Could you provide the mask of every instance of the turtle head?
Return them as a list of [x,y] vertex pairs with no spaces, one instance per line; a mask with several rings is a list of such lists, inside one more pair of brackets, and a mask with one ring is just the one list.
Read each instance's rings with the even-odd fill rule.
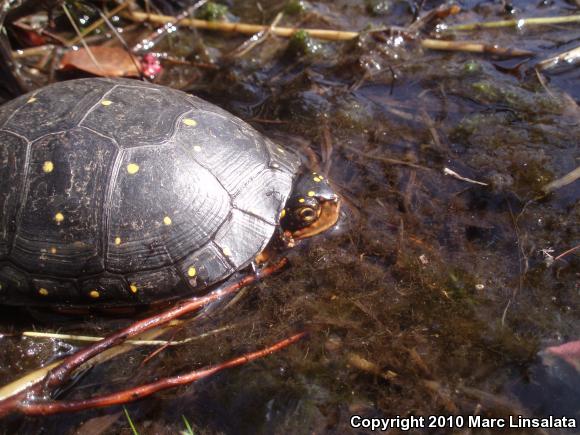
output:
[[280,215],[280,225],[286,237],[290,240],[298,240],[310,237],[323,232],[335,225],[338,219],[340,210],[340,199],[325,177],[315,172],[308,171],[299,176],[294,186],[292,193]]

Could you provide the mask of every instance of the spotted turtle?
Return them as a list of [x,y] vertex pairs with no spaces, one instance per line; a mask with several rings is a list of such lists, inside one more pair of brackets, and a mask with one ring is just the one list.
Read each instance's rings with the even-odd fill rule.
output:
[[336,223],[340,201],[323,175],[306,170],[296,154],[274,143],[237,117],[201,99],[173,89],[132,80],[92,78],[55,83],[6,103],[0,110],[0,303],[7,305],[49,304],[80,305],[131,305],[146,304],[200,292],[252,263],[274,239],[288,242],[320,233]]

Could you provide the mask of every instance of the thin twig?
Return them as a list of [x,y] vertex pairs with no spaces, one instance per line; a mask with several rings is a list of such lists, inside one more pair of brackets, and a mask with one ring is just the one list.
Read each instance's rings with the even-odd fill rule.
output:
[[50,52],[55,49],[54,45],[49,44],[45,45],[23,49],[19,49],[12,51],[12,58],[17,59],[31,57],[45,54]]
[[268,37],[272,34],[272,30],[276,28],[276,27],[284,15],[280,11],[270,25],[267,30],[264,30],[253,35],[250,39],[246,41],[230,53],[229,52],[228,57],[237,58],[243,56],[268,39]]
[[558,99],[557,98],[554,94],[549,88],[547,82],[546,84],[546,80],[542,74],[542,73],[538,68],[534,68],[535,73],[538,80],[540,84],[544,89],[549,96],[554,99]]
[[101,73],[102,77],[107,75],[103,70],[100,64],[95,57],[90,48],[81,34],[80,30],[74,20],[67,7],[65,3],[62,3],[62,8],[75,31],[79,37],[82,44],[87,52],[88,55],[97,68]]
[[417,164],[411,162],[379,156],[375,156],[371,154],[366,153],[355,148],[345,144],[341,144],[340,146],[364,157],[370,159],[380,161],[385,163],[406,166],[426,170],[430,170],[430,168]]
[[[518,248],[518,267],[519,271],[518,282],[518,286],[513,288],[511,296],[507,303],[502,315],[501,322],[502,327],[505,326],[505,320],[506,320],[509,307],[523,287],[524,277],[528,270],[528,266],[527,259],[524,252],[522,240],[520,236],[520,231],[518,222],[526,208],[531,202],[531,201],[524,205],[522,210],[517,217],[514,216],[510,203],[507,203],[515,234]],[[525,264],[525,267],[522,265]]]
[[412,24],[408,26],[407,31],[411,33],[418,32],[422,30],[436,20],[444,19],[451,15],[455,15],[459,13],[462,9],[457,5],[444,4],[431,10],[422,16],[416,19]]
[[102,25],[105,20],[117,14],[129,6],[130,1],[125,1],[120,5],[115,8],[108,13],[104,14],[99,10],[101,18],[96,21],[82,31],[78,33],[76,37],[68,41],[65,41],[65,46],[70,47],[77,44],[83,38]]
[[475,180],[465,177],[462,176],[456,172],[446,167],[443,170],[443,174],[446,175],[451,176],[457,179],[467,182],[484,186],[488,186],[488,183],[486,183]]
[[99,13],[102,19],[113,33],[117,39],[121,44],[130,58],[136,70],[139,74],[139,78],[142,80],[145,80],[142,65],[137,62],[136,58],[132,55],[131,50],[124,38],[121,36],[115,27],[110,21],[108,16],[104,14],[99,9]]
[[[182,24],[183,20],[187,20],[187,16],[193,16],[196,10],[205,4],[209,0],[199,0],[184,10],[170,21],[166,21],[159,23],[164,25],[160,28],[155,29],[148,35],[143,38],[139,43],[134,46],[132,51],[136,53],[143,51],[148,51],[151,47],[155,46],[158,41],[166,36],[168,32],[174,31],[175,27]],[[144,21],[150,21],[154,23],[156,22],[149,17],[154,17],[159,15],[150,14],[149,1],[146,2],[147,9],[145,16],[148,18]],[[130,14],[125,14],[129,19],[133,16]],[[143,20],[139,20],[141,23]]]

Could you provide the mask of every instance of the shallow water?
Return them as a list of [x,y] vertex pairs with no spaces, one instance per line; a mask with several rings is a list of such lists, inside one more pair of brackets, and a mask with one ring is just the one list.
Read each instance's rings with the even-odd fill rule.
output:
[[[126,409],[141,434],[185,431],[184,416],[196,433],[362,433],[348,424],[352,415],[375,417],[451,415],[505,418],[509,416],[575,416],[580,427],[580,373],[564,362],[544,357],[543,348],[580,339],[580,280],[578,250],[549,265],[548,260],[580,244],[579,181],[544,196],[541,188],[579,166],[580,125],[578,67],[564,66],[545,73],[541,83],[534,69],[538,61],[577,46],[580,34],[578,24],[496,29],[455,35],[457,39],[471,39],[533,51],[538,56],[507,59],[487,55],[429,51],[387,35],[382,40],[367,34],[356,41],[324,43],[312,54],[298,55],[286,52],[286,40],[274,38],[214,72],[176,66],[167,69],[159,82],[186,89],[237,114],[280,143],[315,153],[346,201],[345,215],[336,229],[290,251],[290,267],[252,287],[235,304],[177,332],[180,339],[228,325],[231,329],[183,346],[171,347],[142,365],[153,349],[142,348],[88,372],[63,397],[70,399],[90,396],[218,362],[262,347],[304,329],[309,338],[279,353],[191,385],[128,405]],[[372,2],[374,10],[357,1],[313,2],[302,16],[286,15],[284,25],[302,21],[305,27],[360,29],[368,24],[407,26],[413,14],[408,2]],[[1,424],[5,433],[130,433],[129,424],[120,407],[63,416],[7,419]],[[73,350],[71,345],[57,341],[1,336],[0,379],[4,381]],[[445,24],[579,13],[573,2],[511,2],[516,12],[509,14],[500,2],[464,1],[462,14],[445,19]],[[125,319],[30,318],[3,309],[2,333],[38,328],[99,336],[125,323]],[[234,1],[229,11],[243,22],[270,22],[284,4],[264,1],[262,14],[249,2]],[[235,49],[245,38],[201,33],[209,57]],[[487,429],[420,428],[410,433],[489,433]],[[560,433],[555,429],[512,429],[509,433]],[[444,167],[486,186],[443,175]],[[193,36],[185,29],[175,35],[174,46]],[[199,61],[199,50],[184,55]],[[441,2],[426,1],[425,8],[433,8]]]

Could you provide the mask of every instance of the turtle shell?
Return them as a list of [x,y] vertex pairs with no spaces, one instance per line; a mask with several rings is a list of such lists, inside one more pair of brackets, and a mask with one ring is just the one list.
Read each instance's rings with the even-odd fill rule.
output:
[[131,305],[167,299],[202,290],[249,264],[271,239],[299,167],[298,157],[263,136],[243,121],[208,102],[176,90],[131,80],[93,78],[56,83],[11,101],[0,108],[0,302],[4,304],[24,304],[37,303]]

